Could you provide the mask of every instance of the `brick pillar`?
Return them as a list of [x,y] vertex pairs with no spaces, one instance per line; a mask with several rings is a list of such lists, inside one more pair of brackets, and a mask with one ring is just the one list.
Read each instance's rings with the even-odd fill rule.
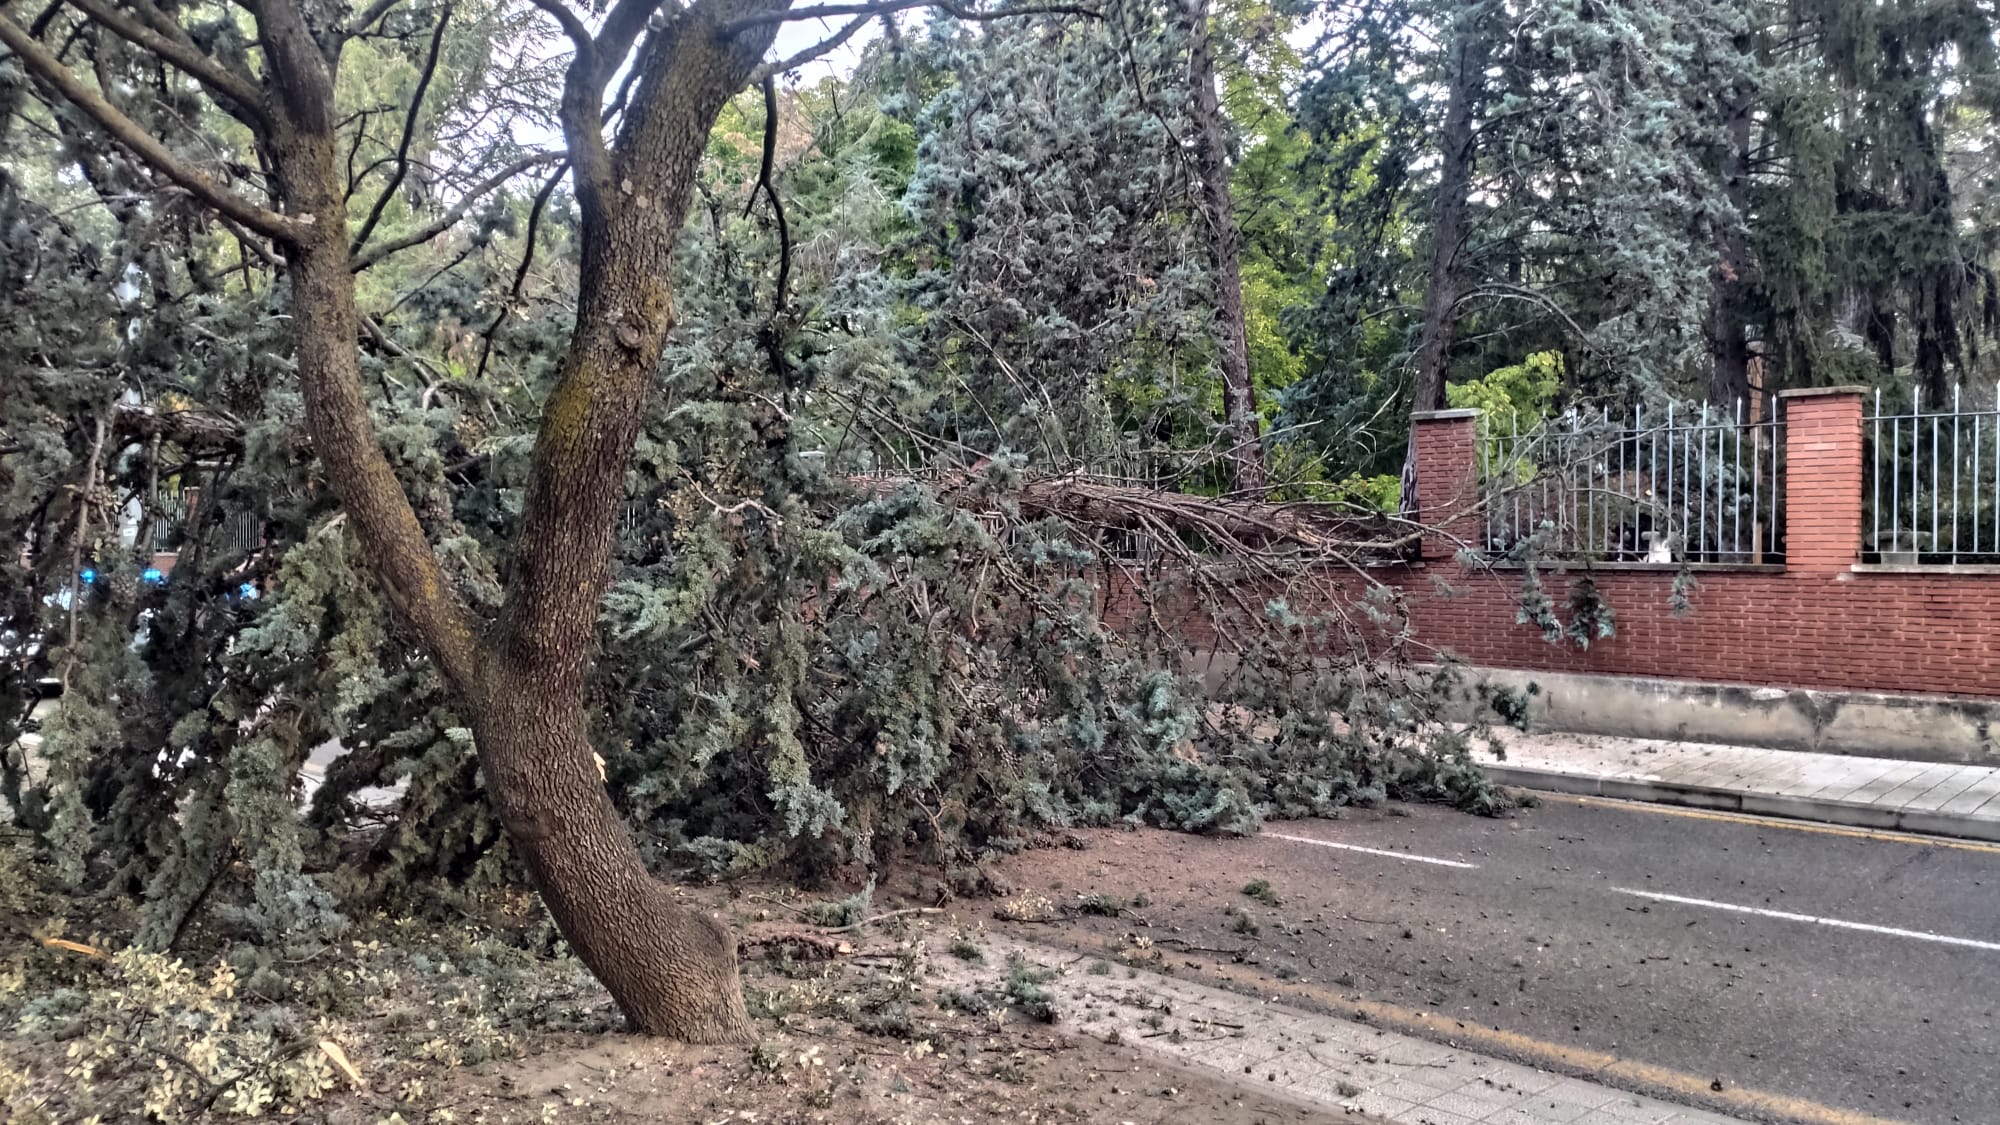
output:
[[1785,563],[1789,572],[1817,575],[1845,574],[1859,558],[1862,521],[1863,450],[1862,429],[1864,387],[1838,387],[1779,392],[1784,404],[1785,444]]
[[1421,557],[1428,561],[1451,560],[1463,545],[1482,546],[1481,520],[1478,512],[1479,480],[1477,457],[1477,409],[1456,409],[1412,414],[1417,480],[1416,511],[1428,530],[1422,539]]

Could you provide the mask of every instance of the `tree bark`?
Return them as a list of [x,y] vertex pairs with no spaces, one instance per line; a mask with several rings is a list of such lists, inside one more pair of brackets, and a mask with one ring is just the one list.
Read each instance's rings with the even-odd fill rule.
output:
[[[1483,94],[1487,47],[1483,32],[1468,16],[1453,27],[1449,63],[1447,105],[1441,141],[1441,163],[1433,226],[1433,235],[1418,346],[1413,360],[1414,374],[1411,409],[1415,413],[1439,410],[1445,405],[1446,373],[1455,330],[1456,307],[1461,287],[1460,255],[1466,234],[1474,151],[1473,124]],[[1416,495],[1414,421],[1403,473],[1403,507],[1410,511]]]
[[600,778],[580,698],[553,692],[534,673],[497,661],[484,671],[474,705],[474,731],[488,795],[557,925],[579,957],[608,989],[633,1029],[699,1043],[741,1042],[753,1036],[738,975],[735,935],[716,920],[676,901],[672,890],[648,871]]
[[1748,220],[1748,159],[1751,140],[1750,97],[1745,92],[1728,103],[1730,143],[1723,162],[1722,175],[1724,190],[1739,220],[1719,238],[1719,260],[1711,330],[1714,368],[1712,386],[1714,399],[1728,409],[1750,395],[1748,338],[1742,301],[1745,271],[1749,268],[1747,243],[1742,224]]
[[1194,164],[1200,187],[1198,202],[1210,264],[1215,276],[1218,356],[1222,379],[1224,416],[1235,491],[1256,494],[1266,489],[1268,478],[1262,448],[1256,390],[1248,362],[1246,314],[1242,295],[1240,255],[1242,241],[1230,191],[1225,121],[1218,97],[1212,51],[1207,0],[1183,0],[1183,10],[1189,32],[1189,78],[1192,97]]

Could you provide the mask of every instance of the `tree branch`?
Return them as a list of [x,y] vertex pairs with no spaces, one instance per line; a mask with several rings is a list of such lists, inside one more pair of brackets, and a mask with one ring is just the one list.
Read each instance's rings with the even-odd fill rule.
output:
[[495,340],[509,313],[520,297],[534,258],[535,246],[541,220],[549,200],[568,168],[566,161],[544,184],[533,200],[526,228],[524,249],[507,297],[483,334],[480,359],[473,378],[475,384],[483,378]]
[[532,0],[533,4],[556,19],[572,43],[579,59],[594,58],[595,42],[588,28],[577,14],[560,0]]
[[574,45],[574,56],[567,70],[559,114],[571,165],[576,169],[576,196],[586,212],[601,205],[612,184],[611,156],[603,138],[602,87],[597,75],[597,46],[587,26],[560,0],[531,0],[535,5],[556,18]]
[[639,71],[614,156],[602,149],[595,73],[584,60],[573,60],[565,88],[564,126],[577,167],[577,196],[582,216],[582,280],[572,337],[555,385],[548,396],[533,450],[512,573],[498,631],[499,659],[560,695],[580,695],[609,564],[619,500],[658,364],[674,321],[672,258],[716,117],[746,82],[770,47],[776,25],[734,37],[721,36],[720,28],[735,17],[783,6],[791,0],[697,0],[669,15],[640,48],[633,64]]
[[788,221],[773,179],[779,128],[779,108],[774,77],[766,74],[761,80],[766,117],[759,177],[745,208],[746,218],[754,205],[756,190],[761,189],[771,203],[779,240],[780,259],[779,270],[775,285],[774,314],[782,314],[786,308],[788,283],[791,267],[792,249]]
[[788,72],[838,49],[864,26],[876,18],[874,13],[858,15],[831,37],[805,48],[788,58],[763,64],[753,75],[753,81],[762,81],[771,77]]
[[177,34],[169,34],[157,27],[149,27],[133,21],[100,0],[70,0],[91,20],[138,47],[158,57],[194,78],[216,95],[226,111],[254,126],[268,126],[270,121],[261,91],[248,76],[237,73],[202,51],[162,13],[156,23],[175,28]]
[[202,409],[156,411],[149,407],[120,404],[113,411],[113,434],[121,446],[151,439],[161,439],[189,449],[213,453],[234,453],[242,451],[243,424],[228,414]]
[[405,118],[394,161],[395,168],[388,182],[378,196],[351,245],[351,253],[359,254],[373,232],[387,206],[407,174],[409,150],[412,144],[426,94],[435,74],[440,56],[442,40],[453,13],[451,5],[446,3],[433,31],[426,59]]
[[[1205,496],[1114,482],[1080,472],[1036,478],[1003,495],[1018,504],[1024,518],[1038,512],[1105,529],[1150,531],[1167,530],[1197,537],[1205,547],[1233,555],[1253,553],[1270,561],[1283,557],[1358,556],[1397,557],[1421,538],[1425,530],[1416,524],[1338,504],[1314,502],[1280,502]],[[989,510],[1001,497],[984,494],[972,473],[942,478],[933,484],[939,498],[968,511]],[[855,483],[879,492],[904,486],[908,481],[894,477],[859,479]],[[1162,543],[1171,552],[1189,550],[1186,544],[1169,535]]]
[[399,4],[403,0],[377,0],[355,18],[354,23],[341,31],[342,38],[352,38],[364,34],[378,21]]
[[1095,9],[1078,5],[1061,4],[1012,6],[990,10],[973,9],[949,0],[875,0],[877,2],[820,5],[788,10],[763,12],[745,16],[723,25],[721,35],[735,35],[752,28],[821,17],[846,16],[872,17],[919,8],[934,8],[962,20],[980,21],[1031,15],[1062,14],[1099,18],[1102,13]]
[[560,153],[538,153],[517,160],[469,190],[443,214],[421,228],[379,244],[355,255],[351,267],[354,272],[365,270],[397,252],[429,241],[458,223],[478,200],[490,194],[524,171],[534,167],[562,159]]
[[0,13],[0,43],[12,50],[28,70],[98,123],[115,140],[148,165],[186,189],[224,215],[253,230],[280,241],[293,242],[302,236],[307,222],[272,211],[239,196],[185,161],[109,102],[99,91],[83,82],[51,52],[6,15]]
[[612,76],[630,52],[633,45],[661,4],[662,0],[618,0],[607,15],[594,43],[594,80],[600,95]]

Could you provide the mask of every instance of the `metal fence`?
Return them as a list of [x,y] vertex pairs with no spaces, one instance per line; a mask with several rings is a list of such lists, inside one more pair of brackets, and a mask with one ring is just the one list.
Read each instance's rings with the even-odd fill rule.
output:
[[1576,560],[1665,564],[1706,563],[1749,565],[1783,561],[1782,421],[1775,418],[1752,419],[1741,401],[1731,410],[1671,403],[1664,411],[1635,407],[1629,417],[1573,411],[1527,430],[1482,430],[1480,452],[1487,552],[1502,556],[1530,550],[1541,556]]
[[1912,565],[2000,564],[2000,400],[1989,407],[1968,407],[1960,390],[1955,387],[1949,403],[1929,407],[1916,389],[1908,409],[1884,404],[1878,389],[1871,413],[1864,417],[1863,560],[1869,562]]
[[[177,553],[185,549],[189,521],[201,515],[202,506],[213,498],[204,496],[206,477],[192,475],[189,481],[161,482],[154,504],[156,514],[152,524],[150,549],[156,553]],[[262,544],[263,523],[255,513],[239,509],[222,513],[220,517],[220,535],[214,542],[217,547],[233,554],[248,554]],[[215,517],[203,516],[204,521]]]

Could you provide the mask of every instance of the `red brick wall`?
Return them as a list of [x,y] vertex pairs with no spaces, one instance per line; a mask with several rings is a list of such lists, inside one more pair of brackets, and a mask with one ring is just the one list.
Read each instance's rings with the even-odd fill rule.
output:
[[[1861,535],[1862,403],[1859,392],[1842,390],[1788,396],[1786,427],[1786,562],[1781,570],[1709,570],[1698,572],[1691,613],[1675,617],[1668,608],[1672,570],[1599,570],[1594,577],[1616,614],[1616,636],[1579,651],[1573,643],[1550,644],[1533,625],[1514,623],[1519,571],[1471,574],[1430,550],[1422,564],[1382,574],[1406,592],[1421,640],[1477,665],[1761,684],[1793,687],[2000,696],[2000,574],[1929,568],[1928,574],[1855,571]],[[1473,420],[1452,416],[1418,424],[1419,502],[1429,512],[1449,489],[1422,480],[1459,481],[1472,456]],[[1549,595],[1560,607],[1566,599],[1569,577],[1550,573],[1543,578]]]
[[[1518,572],[1474,576],[1436,565],[1385,576],[1403,588],[1412,605],[1418,640],[1451,650],[1472,665],[1832,689],[2000,696],[2000,576],[1929,576],[1897,574],[1806,575],[1785,573],[1712,572],[1699,574],[1690,614],[1676,617],[1667,608],[1671,574],[1600,571],[1594,578],[1615,612],[1616,636],[1579,651],[1572,642],[1546,643],[1537,627],[1514,623]],[[1559,606],[1565,598],[1567,578],[1545,573],[1544,586]],[[1434,575],[1452,589],[1449,598],[1437,591]]]

